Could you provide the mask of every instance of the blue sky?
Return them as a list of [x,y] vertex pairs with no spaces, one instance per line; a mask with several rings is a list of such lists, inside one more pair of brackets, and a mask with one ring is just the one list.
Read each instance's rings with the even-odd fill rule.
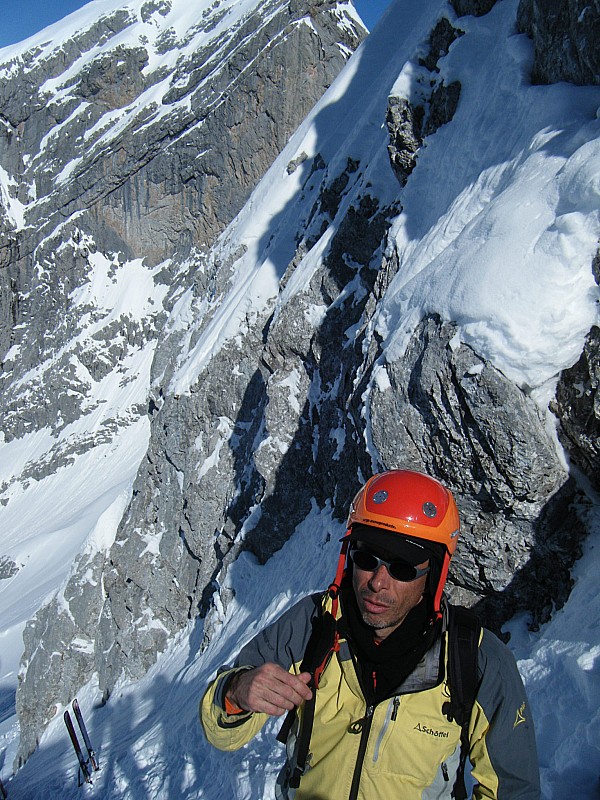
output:
[[369,30],[372,30],[377,21],[386,7],[390,4],[391,0],[354,0],[354,6],[358,11]]
[[3,8],[2,23],[0,27],[0,47],[21,41],[47,26],[61,19],[86,4],[86,0],[0,0],[0,4]]
[[[86,0],[0,0],[0,7],[2,11],[2,22],[0,26],[0,47],[21,41],[47,26],[61,19],[86,4]],[[391,0],[355,0],[355,5],[369,29],[373,28],[382,11],[386,8]]]

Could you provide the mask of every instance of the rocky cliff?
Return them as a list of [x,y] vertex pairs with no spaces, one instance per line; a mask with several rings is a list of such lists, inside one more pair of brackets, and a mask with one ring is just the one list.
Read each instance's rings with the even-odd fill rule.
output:
[[[3,225],[2,312],[4,437],[6,444],[50,427],[53,438],[47,448],[2,487],[6,510],[34,482],[87,453],[118,446],[120,431],[142,424],[135,480],[111,536],[80,549],[60,590],[27,624],[17,705],[22,727],[20,759],[26,758],[57,707],[93,676],[106,700],[119,680],[143,676],[176,633],[198,615],[206,616],[205,637],[211,636],[213,604],[228,602],[220,588],[224,571],[243,549],[265,562],[315,508],[328,507],[341,521],[360,482],[376,469],[408,465],[438,475],[457,495],[463,522],[463,542],[450,576],[453,597],[476,607],[496,629],[517,610],[527,610],[536,626],[569,596],[570,570],[586,532],[587,496],[581,476],[598,485],[598,327],[592,326],[574,359],[554,376],[550,406],[543,393],[500,368],[436,302],[398,326],[404,342],[394,350],[386,345],[386,301],[409,266],[398,230],[429,166],[428,156],[455,121],[474,76],[448,67],[456,43],[471,41],[501,20],[512,37],[516,23],[531,37],[526,81],[593,83],[598,6],[571,1],[560,19],[562,34],[542,23],[542,2],[506,3],[501,15],[493,2],[428,3],[420,11],[389,16],[389,40],[378,39],[381,56],[365,47],[349,76],[336,82],[307,123],[300,123],[361,39],[361,28],[343,3],[272,1],[233,21],[230,3],[215,3],[184,36],[168,24],[174,5],[145,3],[134,18],[130,7],[101,18],[73,44],[41,47],[4,66],[0,163],[12,179]],[[88,285],[99,277],[116,288],[111,308],[99,308]],[[251,190],[300,124],[296,136],[245,205]],[[119,316],[121,300],[138,289],[144,301]],[[76,67],[89,48],[115,41],[98,56]],[[113,381],[118,382],[117,402],[94,390]],[[559,38],[570,56],[547,58]],[[598,277],[592,254],[581,270]],[[267,209],[274,192],[282,197],[275,214]],[[178,59],[158,57],[182,49]],[[366,77],[380,74],[376,89]],[[484,168],[473,153],[473,171]]]

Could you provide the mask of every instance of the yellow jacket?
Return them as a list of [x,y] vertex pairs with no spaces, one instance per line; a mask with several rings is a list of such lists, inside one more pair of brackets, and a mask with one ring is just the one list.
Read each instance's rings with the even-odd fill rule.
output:
[[[428,800],[451,797],[460,754],[460,726],[448,720],[442,709],[449,696],[445,675],[446,634],[442,634],[409,678],[388,699],[371,708],[366,707],[348,642],[342,641],[340,651],[332,658],[323,675],[316,696],[315,719],[311,737],[309,766],[296,791],[286,783],[294,763],[297,725],[287,741],[287,761],[278,781],[277,796],[286,800]],[[524,690],[512,653],[492,634],[484,629],[479,648],[479,670],[481,682],[469,725],[470,757],[475,785],[473,797],[517,800],[539,800],[540,795],[535,740]],[[315,596],[304,599],[258,636],[242,650],[233,670],[223,670],[209,687],[201,703],[201,719],[207,739],[220,750],[235,750],[246,744],[260,730],[268,716],[261,714],[226,715],[223,696],[229,679],[236,670],[274,661],[297,674],[321,597]]]

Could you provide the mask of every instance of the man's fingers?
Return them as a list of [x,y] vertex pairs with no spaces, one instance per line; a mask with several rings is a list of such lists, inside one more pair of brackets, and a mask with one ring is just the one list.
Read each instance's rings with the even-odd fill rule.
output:
[[[268,665],[269,669],[258,668],[250,687],[248,699],[254,706],[267,713],[280,715],[299,705],[312,697],[312,693],[303,679],[289,673],[277,665]],[[258,669],[262,670],[259,674]]]
[[[294,694],[300,697],[300,701],[305,700],[310,700],[312,696],[312,692],[308,686],[311,679],[310,673],[306,672],[295,675],[287,672],[281,668],[281,672],[276,672],[275,679],[276,683],[280,682],[290,688]],[[294,705],[298,705],[298,701],[295,701]]]
[[276,664],[265,664],[259,667],[239,673],[234,679],[228,693],[229,698],[242,708],[250,711],[266,713],[275,716],[280,716],[313,696],[307,685],[310,680],[310,673],[292,675]]

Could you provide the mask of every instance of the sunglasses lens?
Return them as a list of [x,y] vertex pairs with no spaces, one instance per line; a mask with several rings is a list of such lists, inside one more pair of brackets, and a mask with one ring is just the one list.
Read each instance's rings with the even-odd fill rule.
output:
[[406,582],[414,580],[417,575],[417,571],[415,567],[401,560],[395,560],[389,563],[382,561],[367,550],[352,549],[351,556],[354,563],[358,568],[364,571],[372,572],[376,571],[381,563],[386,564],[390,575],[396,580]]
[[397,560],[392,562],[391,562],[388,569],[391,576],[396,580],[405,582],[414,580],[417,574],[417,570],[411,565],[402,561]]
[[365,571],[374,571],[378,568],[379,562],[375,556],[367,551],[363,550],[353,550],[351,554],[353,561],[358,568]]

